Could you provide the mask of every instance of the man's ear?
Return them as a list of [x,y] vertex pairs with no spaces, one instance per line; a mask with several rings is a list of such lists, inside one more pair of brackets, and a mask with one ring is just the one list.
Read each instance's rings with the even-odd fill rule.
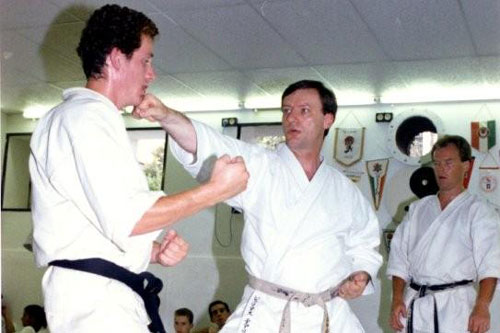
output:
[[123,65],[123,62],[125,58],[125,56],[118,48],[114,47],[111,51],[107,57],[106,62],[109,67],[115,70],[119,70]]
[[333,124],[335,120],[335,116],[331,113],[326,113],[324,116],[324,129],[329,129]]

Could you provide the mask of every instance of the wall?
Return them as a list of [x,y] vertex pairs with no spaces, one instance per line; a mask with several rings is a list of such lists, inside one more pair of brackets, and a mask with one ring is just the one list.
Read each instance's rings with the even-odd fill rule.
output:
[[[173,329],[172,314],[177,307],[190,307],[194,312],[199,327],[208,324],[207,307],[209,302],[217,297],[226,300],[233,309],[237,305],[246,281],[244,266],[239,253],[240,237],[243,222],[240,215],[233,215],[232,221],[227,206],[220,205],[187,219],[175,227],[191,245],[189,257],[175,268],[163,268],[151,265],[151,270],[162,277],[165,283],[162,299],[161,312],[167,329]],[[395,213],[395,199],[407,198],[409,194],[407,179],[415,168],[395,160],[386,144],[386,136],[390,125],[386,123],[374,123],[374,112],[393,112],[395,116],[411,110],[430,110],[442,119],[445,132],[462,135],[470,139],[470,121],[496,118],[497,124],[497,144],[492,150],[495,162],[499,164],[500,134],[500,102],[483,103],[463,102],[410,105],[353,107],[340,108],[334,127],[366,127],[363,160],[348,168],[365,173],[357,184],[371,203],[371,197],[365,164],[366,160],[390,157],[386,186],[380,207],[377,212],[381,228],[394,228],[401,217]],[[2,212],[2,260],[3,294],[13,307],[15,318],[20,318],[24,304],[40,301],[39,279],[44,271],[34,268],[32,255],[20,246],[29,232],[31,222],[29,213]],[[390,306],[391,282],[384,276],[385,264],[375,282],[377,289],[376,293],[351,302],[353,309],[359,316],[367,332],[390,332],[387,323]],[[238,117],[239,123],[280,121],[280,111],[241,112],[208,112],[190,113],[189,116],[221,130],[221,117]],[[166,191],[173,194],[196,183],[168,153],[167,160]],[[18,117],[9,117],[5,128],[9,132],[30,132],[35,123]],[[342,170],[346,169],[333,160],[333,145],[335,131],[331,130],[325,141],[323,152],[326,162]],[[497,295],[492,306],[492,332],[500,331],[500,296]],[[476,162],[471,181],[471,190],[477,193],[478,171],[479,163],[486,155],[476,153]],[[140,122],[126,117],[127,127],[153,126],[145,121]],[[383,243],[379,249],[385,260],[388,254]]]

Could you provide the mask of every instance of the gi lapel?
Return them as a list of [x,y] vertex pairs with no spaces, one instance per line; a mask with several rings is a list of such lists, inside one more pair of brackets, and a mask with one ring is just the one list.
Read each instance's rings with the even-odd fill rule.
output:
[[275,268],[279,263],[290,247],[290,243],[300,226],[304,223],[306,223],[305,218],[314,205],[326,182],[328,173],[326,164],[323,161],[311,181],[309,181],[302,167],[291,151],[287,147],[283,147],[277,152],[288,169],[292,177],[295,177],[301,192],[289,209],[280,215],[280,225],[279,231],[276,236],[276,240],[273,245],[273,249],[266,259],[263,271],[264,275],[262,278],[269,281],[273,280],[273,272],[276,272]]
[[[469,193],[465,191],[458,196],[451,202],[446,207],[436,218],[430,225],[417,242],[414,248],[410,250],[410,261],[414,267],[420,267],[426,259],[432,249],[433,239],[440,230],[444,224],[451,220],[449,216],[466,200],[470,197]],[[449,235],[440,235],[440,237],[446,237]],[[436,200],[438,201],[437,195]],[[438,206],[439,202],[437,202]]]

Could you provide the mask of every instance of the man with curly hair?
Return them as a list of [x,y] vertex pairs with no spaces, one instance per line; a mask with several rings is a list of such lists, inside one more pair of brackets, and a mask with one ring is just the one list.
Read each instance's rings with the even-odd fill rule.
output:
[[161,280],[146,271],[149,262],[169,266],[174,265],[186,256],[188,244],[171,229],[159,243],[155,241],[163,229],[179,220],[241,192],[246,186],[248,176],[242,158],[230,158],[226,155],[217,160],[210,178],[206,183],[181,193],[166,196],[164,192],[149,190],[145,176],[136,160],[119,109],[140,104],[155,75],[152,65],[154,37],[159,33],[154,23],[142,13],[116,5],[107,5],[93,12],[82,33],[77,52],[80,57],[87,80],[85,88],[71,88],[63,92],[63,101],[40,120],[31,140],[30,173],[33,186],[32,210],[34,226],[34,250],[37,266],[48,266],[42,282],[47,318],[51,333],[68,332],[149,332],[165,332],[158,314],[159,299],[157,295],[162,286]]

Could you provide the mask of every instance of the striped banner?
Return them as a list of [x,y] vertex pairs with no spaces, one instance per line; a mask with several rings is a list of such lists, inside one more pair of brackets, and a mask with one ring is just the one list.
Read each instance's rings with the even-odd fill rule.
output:
[[389,161],[389,159],[381,159],[377,160],[366,161],[366,166],[369,178],[372,196],[373,201],[376,211],[379,208],[382,198],[386,177]]
[[471,122],[471,146],[476,149],[480,152],[488,152],[496,143],[496,127],[495,120],[489,120],[491,121],[477,122]]

